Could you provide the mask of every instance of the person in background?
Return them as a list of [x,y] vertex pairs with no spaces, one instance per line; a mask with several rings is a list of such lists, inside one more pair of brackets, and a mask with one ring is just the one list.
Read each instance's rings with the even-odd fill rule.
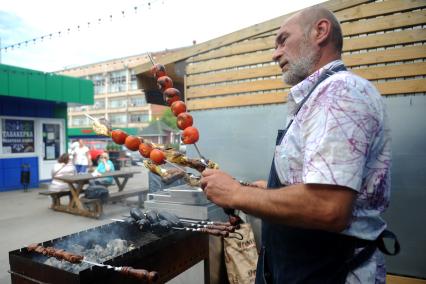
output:
[[74,161],[76,169],[78,174],[83,174],[87,172],[88,168],[89,165],[90,167],[92,163],[91,158],[89,152],[89,148],[84,144],[84,140],[82,139],[78,139],[79,145],[74,150]]
[[[105,173],[110,172],[114,172],[115,170],[114,164],[113,164],[111,160],[109,160],[109,156],[108,153],[105,153],[101,154],[98,161],[98,165],[94,173],[92,174],[95,176],[100,176]],[[109,185],[113,184],[113,177],[103,177],[105,178],[100,178],[93,180],[90,181],[91,184],[105,185]]]
[[386,283],[386,271],[383,253],[389,253],[382,246],[383,238],[390,236],[396,241],[396,237],[386,229],[388,224],[379,216],[388,208],[390,194],[391,139],[385,104],[382,97],[373,84],[346,69],[341,59],[343,40],[340,24],[332,12],[318,5],[301,11],[287,18],[277,33],[273,58],[281,67],[284,82],[291,86],[287,104],[288,112],[287,122],[278,133],[274,155],[268,181],[256,181],[257,187],[242,185],[228,174],[220,170],[206,169],[202,174],[201,185],[208,199],[222,207],[238,209],[262,219],[262,246],[258,261],[255,283],[354,283],[371,284]]
[[56,178],[64,176],[75,175],[76,173],[76,169],[71,160],[68,153],[64,153],[59,157],[52,170],[51,174],[52,178],[52,182],[49,186],[49,190],[53,191],[57,191],[68,190],[69,188],[69,186],[70,185]]

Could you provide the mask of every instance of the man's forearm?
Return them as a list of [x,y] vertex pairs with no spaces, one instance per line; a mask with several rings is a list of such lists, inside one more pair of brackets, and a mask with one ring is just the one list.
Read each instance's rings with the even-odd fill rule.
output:
[[275,190],[268,190],[249,187],[241,187],[241,191],[238,191],[234,199],[234,207],[243,211],[271,222],[312,229],[320,229],[330,231],[342,231],[347,225],[351,215],[352,208],[352,204],[355,194],[352,190],[342,187],[319,185],[312,185],[298,184]]

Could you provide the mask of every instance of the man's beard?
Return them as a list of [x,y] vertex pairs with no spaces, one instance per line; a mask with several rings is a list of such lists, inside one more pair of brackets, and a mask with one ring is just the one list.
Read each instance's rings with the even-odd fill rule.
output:
[[288,69],[283,75],[283,81],[287,84],[293,86],[299,83],[309,76],[312,71],[313,73],[313,68],[317,63],[319,59],[320,55],[309,45],[307,39],[300,43],[300,54],[299,58],[291,62],[288,62]]

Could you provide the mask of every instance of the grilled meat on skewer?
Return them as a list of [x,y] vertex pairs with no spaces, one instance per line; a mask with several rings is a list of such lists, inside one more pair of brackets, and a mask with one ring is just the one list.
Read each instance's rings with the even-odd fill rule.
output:
[[52,247],[44,247],[37,244],[29,244],[31,245],[27,246],[28,251],[34,251],[41,254],[49,256],[54,257],[59,260],[64,260],[68,262],[76,264],[81,263],[84,258],[84,256],[79,255],[71,253],[61,249],[56,249]]

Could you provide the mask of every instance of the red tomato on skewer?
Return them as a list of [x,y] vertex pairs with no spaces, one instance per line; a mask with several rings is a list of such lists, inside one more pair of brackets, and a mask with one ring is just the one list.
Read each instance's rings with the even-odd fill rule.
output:
[[166,75],[166,70],[164,65],[160,64],[156,63],[158,64],[153,65],[150,70],[151,74],[155,77],[153,78],[158,78]]
[[173,82],[171,78],[167,76],[162,76],[157,79],[157,83],[158,87],[159,88],[161,92],[163,92],[169,88],[172,88],[173,86]]
[[197,128],[191,126],[184,129],[186,130],[183,131],[181,139],[184,144],[192,144],[196,143],[199,139],[199,133]]
[[166,157],[164,152],[158,149],[153,149],[150,153],[150,159],[156,164],[163,164]]
[[141,138],[134,136],[131,135],[127,136],[124,143],[127,148],[128,149],[132,151],[137,151],[139,148],[139,146],[142,142]]
[[145,143],[141,143],[139,146],[139,152],[143,157],[148,158],[150,157],[150,153],[153,149],[153,147],[149,144]]
[[119,129],[118,129],[111,131],[111,137],[113,141],[117,144],[122,145],[125,143],[125,139],[127,138],[128,134],[125,132]]
[[185,103],[181,101],[176,101],[171,104],[171,109],[174,115],[177,116],[181,113],[186,112],[187,108]]
[[187,112],[182,112],[184,113],[180,113],[177,117],[177,125],[179,129],[183,130],[193,125],[193,117]]

